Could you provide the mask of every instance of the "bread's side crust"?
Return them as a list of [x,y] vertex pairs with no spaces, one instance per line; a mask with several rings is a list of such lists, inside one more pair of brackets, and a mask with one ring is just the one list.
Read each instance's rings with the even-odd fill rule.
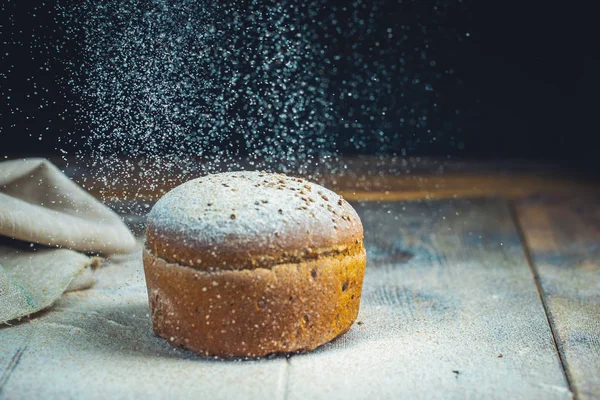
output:
[[233,270],[263,268],[270,268],[275,265],[301,262],[307,259],[314,259],[330,256],[352,254],[364,247],[362,227],[361,225],[346,229],[344,233],[345,237],[340,238],[338,245],[326,245],[315,236],[308,238],[300,235],[283,238],[278,238],[277,244],[271,243],[267,244],[261,243],[262,248],[253,242],[235,247],[231,247],[231,243],[227,243],[228,247],[222,242],[216,248],[213,242],[201,245],[197,243],[194,248],[190,248],[190,243],[182,240],[177,241],[169,234],[158,234],[153,226],[149,224],[146,231],[146,248],[153,254],[168,262],[187,266],[195,269],[207,271],[220,270]]
[[298,263],[277,265],[269,269],[259,268],[251,270],[226,270],[215,272],[206,272],[167,262],[144,248],[143,256],[153,327],[156,334],[168,340],[172,345],[186,348],[201,354],[228,357],[256,357],[274,353],[311,350],[333,339],[348,330],[358,315],[366,258],[364,246],[353,254],[329,256]]

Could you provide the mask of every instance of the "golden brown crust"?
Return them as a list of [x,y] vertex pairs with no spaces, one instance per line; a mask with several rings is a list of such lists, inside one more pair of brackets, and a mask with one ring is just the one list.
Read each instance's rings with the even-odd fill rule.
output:
[[362,242],[349,253],[324,255],[316,259],[300,262],[275,265],[270,268],[243,269],[239,270],[202,271],[168,262],[145,249],[143,257],[154,330],[156,334],[166,339],[173,345],[186,348],[202,354],[229,357],[256,357],[272,353],[311,350],[333,339],[348,330],[358,314],[366,257]]
[[166,194],[153,208],[148,218],[146,241],[146,247],[154,254],[169,262],[177,263],[201,270],[267,268],[274,265],[319,258],[322,254],[331,255],[353,252],[355,247],[362,247],[363,229],[359,218],[352,206],[336,194],[320,186],[301,179],[283,175],[246,171],[211,175],[189,181]]
[[331,340],[348,330],[358,314],[366,257],[364,248],[362,224],[354,209],[338,195],[322,187],[303,180],[282,175],[253,172],[234,172],[207,176],[187,182],[168,193],[154,206],[148,217],[146,247],[143,256],[154,331],[172,344],[204,354],[228,357],[256,357],[272,353],[311,350]]

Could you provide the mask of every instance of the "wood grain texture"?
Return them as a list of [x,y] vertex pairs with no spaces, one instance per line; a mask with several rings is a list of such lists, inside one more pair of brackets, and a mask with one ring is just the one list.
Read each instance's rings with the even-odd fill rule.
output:
[[[16,366],[4,382],[0,398],[182,398],[276,399],[385,398],[550,398],[565,399],[571,397],[530,268],[527,264],[519,238],[504,200],[457,200],[420,202],[365,202],[356,206],[364,224],[368,258],[362,306],[358,321],[347,334],[312,353],[250,361],[217,361],[172,348],[163,340],[153,336],[149,320],[146,290],[139,255],[131,259],[116,259],[115,263],[98,271],[97,284],[90,290],[66,294],[50,311],[33,319],[37,331],[29,337],[17,332],[8,362],[0,357],[0,367],[5,369],[25,342]],[[0,328],[0,349],[13,327]]]
[[507,207],[502,200],[463,201],[392,203],[364,203],[356,207],[365,225],[368,263],[359,321],[348,334],[313,353],[291,357],[288,384],[288,399],[321,398],[567,398],[571,397],[532,274]]
[[561,354],[577,397],[581,399],[593,399],[600,398],[600,198],[585,196],[571,196],[567,198],[540,197],[516,203],[517,215],[531,253],[531,259],[537,272],[550,320],[554,329]]

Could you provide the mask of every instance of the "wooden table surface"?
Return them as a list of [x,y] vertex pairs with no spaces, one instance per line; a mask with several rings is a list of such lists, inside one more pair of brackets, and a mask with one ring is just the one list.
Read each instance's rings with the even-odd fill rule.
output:
[[[311,353],[239,361],[207,359],[172,347],[152,335],[139,253],[113,258],[97,273],[97,284],[90,290],[65,294],[52,309],[12,326],[0,328],[0,398],[269,398],[273,399],[348,398],[565,398],[588,399],[600,398],[600,197],[597,184],[528,168],[499,172],[492,166],[430,164],[420,169],[402,159],[378,161],[362,159],[351,164],[346,175],[320,175],[322,183],[342,193],[356,207],[364,226],[368,259],[360,315],[350,332]],[[136,233],[142,232],[144,214],[160,194],[189,176],[163,180],[164,186],[148,189],[135,183],[107,185],[68,168],[64,170],[122,214]]]

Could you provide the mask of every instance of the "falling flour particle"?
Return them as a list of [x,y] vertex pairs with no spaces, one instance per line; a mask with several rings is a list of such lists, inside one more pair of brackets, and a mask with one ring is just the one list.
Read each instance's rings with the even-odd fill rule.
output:
[[248,158],[255,169],[266,163],[280,162],[279,170],[293,165],[301,168],[315,159],[333,154],[334,138],[326,133],[327,122],[331,118],[330,103],[325,92],[327,84],[319,78],[318,69],[323,62],[319,47],[312,43],[306,26],[296,26],[291,17],[296,13],[311,13],[311,9],[295,10],[291,2],[250,2],[246,5],[212,2],[124,0],[100,2],[84,1],[77,8],[64,10],[78,20],[71,30],[84,38],[84,64],[77,67],[83,78],[82,84],[74,88],[81,98],[85,123],[91,131],[83,144],[85,151],[91,150],[110,167],[110,157],[115,154],[157,159],[166,154],[171,162],[198,156],[209,156],[211,163],[234,164],[242,157]]
[[[75,4],[63,4],[61,9],[68,37],[79,44],[82,60],[65,59],[73,76],[70,86],[76,96],[77,115],[84,135],[79,144],[81,159],[92,163],[99,176],[121,176],[131,183],[133,198],[141,186],[152,191],[169,183],[159,171],[176,169],[185,175],[243,169],[263,169],[301,175],[318,166],[333,173],[344,173],[335,169],[339,149],[403,155],[419,145],[438,145],[446,137],[455,143],[453,119],[441,119],[439,112],[460,116],[459,108],[444,109],[444,99],[438,87],[452,87],[454,70],[438,57],[449,40],[467,40],[443,24],[449,12],[460,12],[463,4],[455,1],[417,2],[354,1],[336,5],[324,0],[302,1],[298,0],[233,2],[168,0],[84,0]],[[120,185],[119,180],[104,185]]]

